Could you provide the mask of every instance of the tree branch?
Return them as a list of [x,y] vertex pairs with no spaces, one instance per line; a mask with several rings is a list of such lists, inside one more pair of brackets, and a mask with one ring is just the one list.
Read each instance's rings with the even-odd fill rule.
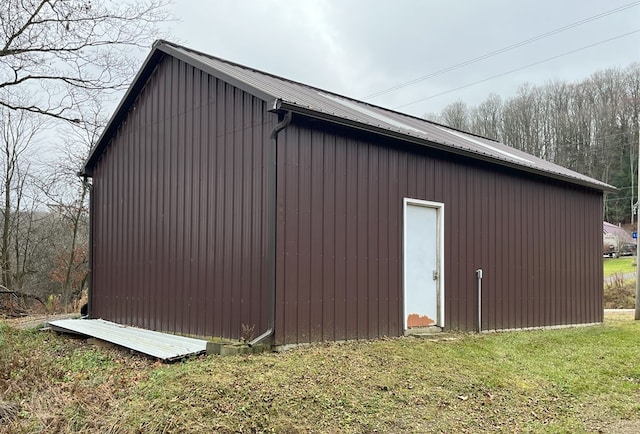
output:
[[28,106],[14,105],[10,104],[5,101],[0,100],[0,106],[3,106],[12,110],[21,111],[27,111],[33,113],[44,115],[52,118],[61,120],[73,123],[79,123],[82,121],[80,119],[67,117],[59,113],[52,112],[35,106]]
[[49,3],[49,0],[42,0],[40,3],[32,13],[22,27],[16,32],[8,37],[7,41],[4,47],[0,52],[5,52],[17,38],[21,36],[28,27],[34,24],[34,20],[38,15],[44,6],[45,4]]

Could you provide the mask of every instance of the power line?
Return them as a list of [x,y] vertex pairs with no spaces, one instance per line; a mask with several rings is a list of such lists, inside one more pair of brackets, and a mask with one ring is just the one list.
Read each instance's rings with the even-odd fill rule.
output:
[[579,26],[587,23],[619,12],[637,6],[640,1],[636,1],[616,8],[575,22],[533,37],[471,59],[437,71],[433,73],[414,79],[363,97],[364,100],[374,98],[414,84],[469,65],[520,47]]
[[640,28],[639,29],[626,33],[579,48],[529,64],[480,80],[429,96],[401,105],[393,107],[394,110],[418,103],[430,99],[450,93],[482,83],[497,78],[537,65],[553,60],[603,44],[640,32]]

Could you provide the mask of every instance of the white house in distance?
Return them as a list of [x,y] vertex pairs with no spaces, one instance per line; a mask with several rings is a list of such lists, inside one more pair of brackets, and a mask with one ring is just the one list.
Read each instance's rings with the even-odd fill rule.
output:
[[636,240],[626,230],[621,227],[608,222],[603,222],[603,254],[615,257],[626,254],[626,253],[631,254],[635,253]]

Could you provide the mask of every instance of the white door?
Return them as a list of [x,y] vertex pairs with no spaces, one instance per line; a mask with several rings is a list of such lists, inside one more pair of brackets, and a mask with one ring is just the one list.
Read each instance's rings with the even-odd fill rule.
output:
[[411,199],[404,199],[404,329],[434,325],[444,326],[443,308],[443,297],[441,293],[442,273],[442,226],[444,208],[442,204]]

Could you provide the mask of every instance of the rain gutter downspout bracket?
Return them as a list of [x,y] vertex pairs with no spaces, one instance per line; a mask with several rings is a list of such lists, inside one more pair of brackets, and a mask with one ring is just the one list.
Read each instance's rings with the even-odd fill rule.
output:
[[[277,135],[288,126],[292,119],[292,111],[287,111],[282,120],[275,125],[270,135],[271,144],[272,144],[270,156],[271,160],[269,163],[270,171],[270,178],[268,195],[270,199],[269,215],[272,219],[271,224],[268,242],[268,247],[270,255],[269,262],[269,272],[268,317],[268,328],[260,335],[248,343],[250,347],[260,343],[273,335],[275,328],[275,307],[276,285],[276,239],[277,217]],[[274,102],[274,108],[277,108],[279,99]]]

